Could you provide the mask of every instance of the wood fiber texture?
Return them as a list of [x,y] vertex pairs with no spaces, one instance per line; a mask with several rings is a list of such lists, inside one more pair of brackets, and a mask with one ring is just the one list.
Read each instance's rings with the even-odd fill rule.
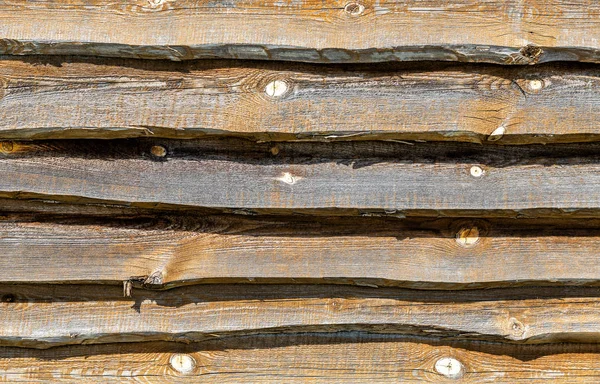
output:
[[[139,383],[191,382],[222,383],[250,382],[255,383],[370,383],[374,382],[491,383],[591,383],[597,381],[600,375],[599,356],[600,350],[597,344],[512,345],[484,342],[457,342],[431,337],[410,337],[394,335],[376,335],[353,332],[332,333],[316,333],[301,335],[267,335],[238,337],[187,344],[162,342],[73,346],[42,350],[7,347],[0,348],[0,379],[13,382],[45,382],[78,383],[82,381],[104,383],[113,381]],[[454,357],[463,367],[461,376],[457,379],[441,376],[435,369],[436,361],[448,357]],[[170,363],[174,355],[192,357],[193,368],[184,374],[174,370]]]
[[[44,57],[23,61],[5,57],[0,63],[0,139],[160,137],[191,138],[207,136],[242,136],[258,140],[422,140],[467,141],[481,143],[517,144],[599,140],[597,122],[600,117],[597,106],[600,102],[600,70],[593,65],[558,64],[529,67],[470,66],[449,64],[357,65],[349,67],[232,61],[201,61],[178,63],[112,59],[86,59],[67,57]],[[264,91],[272,81],[284,81],[286,89],[280,97],[271,97]]]
[[46,54],[92,55],[179,60],[202,58],[221,58],[326,62],[367,62],[433,60],[483,62],[506,64],[532,64],[548,61],[580,61],[599,62],[598,42],[600,5],[592,0],[567,1],[562,0],[488,1],[465,0],[439,1],[433,0],[385,1],[341,1],[337,0],[285,2],[245,0],[237,1],[156,0],[118,1],[113,2],[66,0],[47,2],[33,2],[19,0],[0,2],[0,52],[13,55]]
[[515,288],[457,291],[431,291],[327,285],[234,285],[221,284],[189,286],[166,291],[133,290],[131,298],[123,297],[121,287],[90,285],[38,285],[5,285],[0,287],[1,309],[0,345],[46,348],[69,344],[84,344],[165,341],[190,342],[252,334],[294,334],[318,331],[325,332],[356,331],[442,337],[454,340],[482,340],[518,343],[596,342],[600,340],[600,327],[595,321],[600,313],[599,287],[543,287],[533,291],[529,288]]
[[[87,283],[119,284],[131,280],[135,287],[168,288],[184,284],[219,282],[316,283],[336,283],[375,286],[402,286],[416,288],[469,288],[520,285],[585,284],[597,285],[600,272],[595,262],[600,234],[600,223],[595,219],[495,219],[485,220],[469,218],[435,219],[403,219],[379,217],[302,218],[223,215],[188,216],[173,212],[148,217],[88,218],[3,214],[0,226],[0,269],[11,272],[0,276],[1,283]],[[461,243],[460,234],[465,230],[478,233],[469,243]]]
[[[405,211],[478,211],[491,213],[498,211],[523,212],[541,210],[557,210],[563,212],[597,210],[600,206],[600,158],[597,145],[500,147],[461,144],[436,146],[430,143],[357,142],[349,146],[344,143],[293,143],[257,146],[248,141],[148,141],[77,141],[21,143],[3,142],[0,154],[0,172],[3,176],[0,192],[1,197],[52,199],[72,202],[123,203],[144,207],[171,206],[183,208],[226,208],[246,210],[323,210],[377,210],[391,212],[401,216]],[[152,154],[153,148],[161,148],[166,156],[158,158]]]

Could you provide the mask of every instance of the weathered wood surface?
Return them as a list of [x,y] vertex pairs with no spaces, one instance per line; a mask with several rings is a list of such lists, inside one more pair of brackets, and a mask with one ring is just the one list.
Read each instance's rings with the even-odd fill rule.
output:
[[90,285],[39,285],[0,285],[0,345],[47,348],[59,345],[151,341],[177,341],[186,343],[218,337],[229,337],[248,334],[294,333],[315,331],[330,332],[357,330],[384,333],[428,335],[453,339],[474,339],[510,342],[541,343],[573,341],[596,342],[600,340],[600,326],[596,320],[600,314],[599,287],[563,287],[517,288],[462,291],[423,291],[383,288],[379,289],[328,285],[208,285],[184,287],[166,291],[148,291],[134,290],[131,298],[124,298],[122,287]]
[[[596,344],[562,344],[509,346],[485,342],[450,342],[432,338],[404,337],[393,335],[374,335],[353,333],[253,336],[215,340],[192,344],[168,343],[109,344],[103,345],[61,347],[48,350],[40,350],[6,347],[0,348],[0,380],[15,382],[106,383],[111,382],[159,383],[174,382],[238,383],[242,382],[263,383],[363,383],[382,382],[483,383],[593,383],[600,379],[600,347]],[[463,367],[457,378],[450,378],[438,373],[435,362],[448,357],[456,359]],[[184,372],[176,371],[173,367],[182,367],[177,361],[191,361],[191,369]]]
[[217,57],[224,58],[303,61],[312,62],[363,62],[433,60],[487,62],[506,64],[532,64],[548,61],[583,61],[598,62],[600,58],[598,40],[600,7],[597,2],[586,0],[567,2],[562,0],[490,1],[461,0],[445,1],[340,1],[262,2],[250,0],[233,1],[151,0],[104,2],[96,0],[87,2],[65,0],[50,2],[33,2],[18,0],[0,2],[0,52],[14,55],[47,54],[95,55],[180,60]]
[[57,283],[80,282],[120,284],[131,279],[138,288],[145,280],[148,288],[167,288],[184,284],[219,282],[293,282],[360,284],[374,286],[403,286],[421,288],[467,288],[529,284],[598,284],[600,272],[596,257],[599,251],[600,223],[595,219],[552,220],[496,219],[485,221],[475,219],[422,219],[400,220],[393,218],[333,218],[315,217],[295,218],[279,217],[207,216],[200,218],[173,213],[150,218],[93,219],[66,217],[45,217],[4,214],[0,225],[0,270],[8,271],[0,276],[0,282],[52,282]]
[[[224,61],[208,61],[177,63],[95,59],[45,58],[24,61],[4,59],[0,61],[0,138],[20,139],[59,138],[111,138],[149,136],[158,137],[191,138],[206,135],[234,135],[263,140],[320,140],[409,139],[510,143],[515,144],[530,143],[599,140],[600,134],[596,123],[600,118],[600,68],[587,65],[548,65],[533,67],[462,66],[443,64],[356,66],[350,68]],[[270,97],[265,91],[269,83],[282,80],[286,91],[280,97]]]
[[[1,197],[25,199],[52,199],[73,202],[122,203],[147,207],[158,206],[224,208],[255,210],[388,210],[400,215],[414,211],[490,211],[525,212],[539,210],[598,210],[600,206],[600,156],[597,145],[583,146],[488,147],[464,144],[444,145],[405,143],[356,142],[349,146],[344,143],[287,143],[283,146],[256,145],[246,141],[141,141],[72,141],[37,143],[3,142],[0,155]],[[152,155],[157,148],[164,157]]]
[[[117,137],[146,135],[180,137],[190,137],[206,134],[226,134],[249,135],[264,139],[294,139],[310,137],[349,138],[407,138],[515,142],[563,140],[592,140],[597,134],[593,108],[598,104],[598,70],[594,67],[567,68],[556,66],[534,69],[458,67],[452,66],[436,70],[410,68],[399,71],[384,67],[384,71],[362,70],[349,71],[333,68],[211,62],[151,65],[147,63],[98,60],[83,62],[53,62],[59,66],[3,60],[0,73],[4,96],[0,101],[3,137],[15,138],[64,137]],[[280,99],[268,97],[264,92],[266,84],[275,80],[287,81],[289,92]],[[500,127],[504,128],[504,136],[489,136]]]

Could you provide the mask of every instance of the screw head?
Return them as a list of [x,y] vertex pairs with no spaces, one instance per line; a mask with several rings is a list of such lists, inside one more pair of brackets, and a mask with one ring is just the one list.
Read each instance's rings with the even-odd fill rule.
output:
[[439,374],[449,378],[458,378],[462,376],[463,372],[463,366],[457,359],[450,357],[445,357],[436,361],[435,366],[435,371]]
[[196,365],[196,363],[193,357],[187,354],[173,354],[170,359],[170,364],[172,368],[176,371],[180,373],[188,373],[193,371]]
[[270,97],[276,98],[279,97],[283,96],[288,90],[288,85],[285,81],[281,80],[274,80],[267,84],[265,88],[265,93]]

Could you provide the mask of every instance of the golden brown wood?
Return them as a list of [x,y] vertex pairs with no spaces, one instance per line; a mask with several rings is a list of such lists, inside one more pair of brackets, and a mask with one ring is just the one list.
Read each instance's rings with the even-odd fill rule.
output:
[[383,288],[379,289],[325,285],[208,285],[184,287],[166,291],[151,291],[133,290],[131,298],[123,298],[121,287],[85,285],[39,285],[0,285],[0,344],[39,348],[47,348],[59,345],[149,341],[171,341],[190,342],[215,337],[228,337],[247,334],[292,333],[319,331],[330,332],[353,330],[415,335],[430,335],[455,339],[474,339],[526,343],[542,343],[572,341],[585,342],[600,342],[600,325],[595,321],[600,315],[599,288],[552,287],[454,291],[423,291]]
[[[118,284],[137,276],[141,282],[152,276],[148,283],[157,288],[196,283],[219,282],[329,282],[375,286],[392,285],[427,288],[459,288],[521,284],[598,284],[600,270],[596,261],[600,232],[598,220],[479,220],[475,219],[399,220],[392,218],[245,218],[241,216],[206,216],[202,218],[174,213],[151,218],[91,219],[63,217],[31,217],[4,215],[0,227],[0,270],[6,271],[0,278],[1,282],[96,282]],[[477,228],[478,236],[474,236],[473,228]]]
[[[371,335],[360,333],[340,333],[335,335],[326,334],[253,336],[210,341],[195,344],[159,343],[117,344],[63,347],[46,350],[37,350],[18,348],[0,348],[0,379],[4,381],[89,383],[124,382],[149,383],[183,382],[232,383],[248,382],[257,383],[366,383],[379,382],[486,383],[594,383],[600,378],[599,349],[597,344],[506,345],[487,343],[441,341],[434,338],[410,338],[391,335]],[[451,356],[463,365],[462,376],[458,379],[448,379],[436,371],[436,362]],[[193,359],[193,369],[184,373],[176,372],[169,361],[180,356]]]
[[60,54],[97,55],[180,60],[211,57],[329,62],[437,60],[487,62],[506,64],[530,64],[552,60],[571,61],[599,61],[597,36],[600,32],[598,18],[600,7],[597,2],[589,0],[566,2],[562,0],[490,1],[463,0],[355,1],[340,0],[287,2],[244,0],[235,1],[147,0],[105,2],[97,1],[64,0],[49,2],[33,2],[18,0],[0,2],[0,52],[12,54]]
[[[189,138],[207,135],[242,136],[263,140],[350,140],[379,139],[464,141],[508,144],[599,140],[597,122],[600,118],[597,106],[600,101],[600,69],[587,65],[558,65],[535,67],[460,66],[444,64],[357,66],[346,68],[274,63],[215,61],[175,63],[95,59],[45,58],[26,61],[0,60],[0,138],[110,138],[143,136]],[[270,87],[281,82],[276,95]]]

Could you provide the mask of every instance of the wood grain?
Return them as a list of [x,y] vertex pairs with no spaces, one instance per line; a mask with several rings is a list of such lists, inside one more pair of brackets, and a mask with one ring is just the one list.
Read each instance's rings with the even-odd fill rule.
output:
[[[600,118],[597,106],[600,102],[600,69],[587,65],[547,65],[535,67],[462,66],[443,64],[356,66],[350,67],[220,61],[172,63],[150,61],[59,58],[46,57],[25,61],[0,59],[0,138],[11,139],[68,138],[117,138],[146,136],[180,138],[191,138],[209,135],[250,137],[257,140],[351,140],[380,139],[465,141],[485,143],[513,144],[599,140],[599,133],[596,123]],[[284,81],[288,91],[280,97],[269,97],[264,90],[271,81]]]
[[600,325],[595,321],[600,314],[600,288],[547,287],[460,291],[425,291],[334,286],[294,285],[208,285],[184,287],[166,291],[134,291],[132,298],[124,298],[121,287],[89,285],[4,285],[0,286],[1,308],[0,344],[39,348],[55,347],[59,345],[149,341],[175,341],[187,343],[217,337],[228,337],[250,334],[294,333],[315,331],[330,332],[352,330],[415,335],[430,335],[452,339],[472,339],[527,343],[540,343],[574,341],[581,342],[596,342],[600,340]]
[[[443,145],[358,142],[350,146],[345,143],[324,143],[320,145],[288,145],[274,153],[268,145],[254,148],[252,142],[244,142],[233,148],[225,141],[201,142],[148,140],[135,142],[120,141],[25,143],[4,142],[9,148],[0,152],[0,172],[3,176],[0,197],[51,199],[73,202],[120,203],[149,207],[158,206],[224,208],[254,210],[387,210],[398,215],[415,211],[500,211],[523,212],[534,210],[599,210],[600,158],[597,146],[490,148],[473,145]],[[151,155],[152,147],[161,145],[167,154],[163,159]],[[481,177],[473,177],[475,170],[481,173]]]
[[0,2],[0,48],[0,52],[14,55],[45,54],[94,55],[180,60],[219,57],[227,58],[321,62],[362,62],[432,60],[486,62],[505,64],[532,64],[551,60],[596,62],[600,59],[596,37],[600,32],[598,18],[600,7],[596,2],[588,0],[569,2],[562,0],[491,1],[457,0],[443,2],[412,0],[399,3],[393,0],[349,2],[341,0],[288,2],[242,0],[238,1],[144,0],[114,2],[66,0],[34,3],[22,0]]
[[[184,284],[219,282],[316,283],[337,283],[376,286],[403,286],[417,288],[467,288],[514,285],[583,284],[597,285],[600,268],[595,261],[599,243],[600,225],[597,219],[546,220],[512,219],[406,219],[367,217],[358,218],[284,217],[206,216],[201,218],[175,213],[154,217],[101,219],[13,215],[5,213],[0,224],[0,270],[7,271],[0,276],[0,281],[7,283],[48,282],[55,283],[86,282],[122,285],[124,281],[133,280],[135,287],[166,288]],[[456,234],[475,228],[480,238],[470,240],[466,247],[460,244]]]
[[[593,383],[600,377],[599,352],[598,344],[506,345],[476,342],[450,342],[433,338],[401,337],[393,335],[374,335],[353,333],[254,336],[216,340],[193,344],[165,343],[116,344],[64,347],[42,350],[5,347],[0,349],[0,380],[14,382],[56,382],[67,383],[92,382],[179,383],[183,382],[234,383],[246,382],[259,383],[335,383],[410,382],[511,383]],[[458,379],[449,379],[436,372],[435,365],[438,359],[452,356],[463,365],[463,375]],[[168,363],[173,356],[182,354],[191,357],[196,365],[189,373],[179,373]]]

